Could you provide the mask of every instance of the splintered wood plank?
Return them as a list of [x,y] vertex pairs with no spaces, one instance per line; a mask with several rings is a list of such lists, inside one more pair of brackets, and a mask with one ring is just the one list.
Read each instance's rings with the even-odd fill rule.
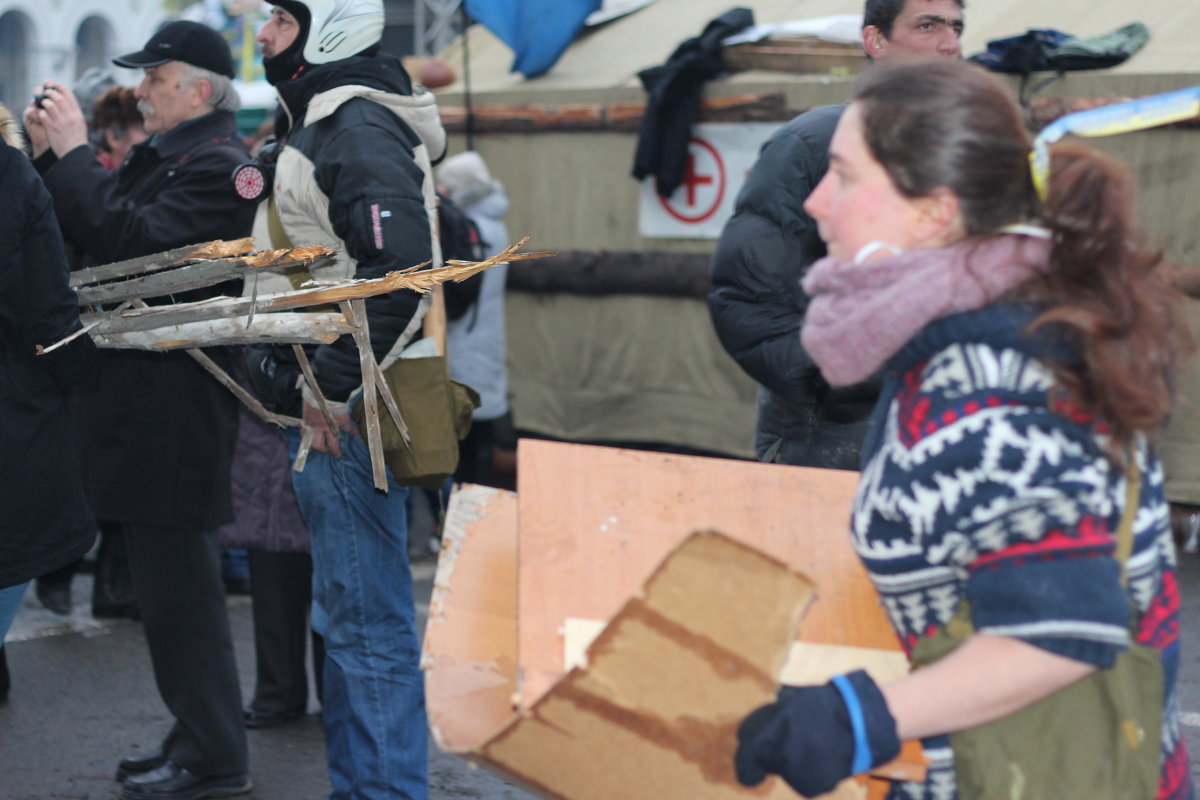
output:
[[519,577],[519,658],[522,677],[520,703],[527,708],[564,674],[561,629],[567,617],[609,620],[670,550],[694,530],[716,529],[758,548],[808,575],[817,585],[817,597],[801,625],[799,639],[811,642],[890,650],[899,646],[866,574],[850,544],[849,513],[858,473],[558,443],[524,439],[519,446],[520,564]]
[[466,753],[479,748],[515,716],[513,697],[516,688],[517,606],[517,502],[514,493],[468,484],[455,489],[448,504],[422,654],[422,666],[426,671],[426,696],[430,728],[439,747],[450,752]]
[[197,251],[202,245],[193,244],[166,251],[79,270],[72,272],[69,279],[69,285],[75,287],[97,282],[151,272],[176,266]]
[[[266,267],[253,265],[249,259],[232,258],[201,261],[138,277],[96,285],[77,287],[77,296],[79,305],[112,303],[135,298],[160,297],[216,285],[232,279],[241,279],[249,273]],[[301,265],[317,268],[333,261],[334,255],[328,254],[314,259],[290,259],[282,256],[271,267],[281,270]],[[292,251],[279,251],[286,254]]]

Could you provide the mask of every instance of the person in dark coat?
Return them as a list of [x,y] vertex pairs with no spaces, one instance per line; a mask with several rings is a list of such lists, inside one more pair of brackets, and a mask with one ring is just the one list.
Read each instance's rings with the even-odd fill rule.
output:
[[[176,721],[168,736],[146,756],[122,760],[117,772],[126,800],[236,795],[250,790],[240,692],[220,574],[216,528],[231,519],[230,464],[236,429],[236,400],[186,353],[104,352],[97,386],[76,403],[87,496],[105,532],[118,531],[125,537],[134,586],[160,694]],[[135,146],[117,173],[104,169],[87,146],[82,114],[66,86],[47,82],[43,104],[28,106],[24,116],[36,157],[66,234],[92,263],[108,263],[195,243],[249,235],[254,209],[239,203],[229,179],[234,168],[250,157],[235,128],[234,68],[228,46],[216,32],[198,23],[172,22],[160,29],[142,50],[113,60],[118,66],[144,68],[146,74],[136,93],[150,139]],[[174,295],[174,301],[196,300],[222,292],[217,288]],[[228,365],[228,355],[210,350],[213,360]]]
[[[255,681],[253,696],[244,711],[245,727],[254,729],[272,727],[300,719],[307,710],[309,690],[305,651],[310,651],[317,697],[321,698],[324,653],[323,638],[310,627],[313,567],[309,532],[298,505],[292,482],[292,466],[285,441],[276,427],[264,421],[243,405],[238,410],[238,434],[232,466],[234,521],[217,530],[222,548],[244,550],[248,553],[249,583],[254,627]],[[251,393],[244,367],[235,363],[234,377]]]
[[[784,126],[767,140],[737,199],[733,216],[726,224],[711,262],[709,308],[721,344],[759,385],[755,451],[759,460],[773,463],[857,470],[869,416],[880,388],[874,379],[849,387],[830,387],[800,343],[800,328],[809,299],[798,284],[809,266],[827,252],[802,203],[828,170],[828,147],[845,106],[830,106],[807,111]],[[866,0],[862,32],[864,49],[870,58],[962,57],[959,42],[963,24],[963,0]]]
[[5,510],[0,516],[0,643],[4,639],[30,580],[80,558],[93,544],[97,533],[83,493],[66,407],[66,390],[88,379],[96,350],[89,337],[83,335],[41,356],[38,347],[48,348],[81,328],[75,295],[70,289],[63,245],[49,194],[22,150],[16,123],[5,107],[0,109],[0,249],[0,507]]

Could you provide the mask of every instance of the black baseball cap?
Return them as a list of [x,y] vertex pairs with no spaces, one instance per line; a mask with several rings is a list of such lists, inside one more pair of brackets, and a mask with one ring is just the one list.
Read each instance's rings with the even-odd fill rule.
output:
[[217,31],[201,23],[189,21],[173,21],[160,28],[148,41],[142,50],[114,58],[112,63],[129,68],[144,68],[156,66],[172,61],[179,61],[233,78],[235,74],[233,60],[228,43]]

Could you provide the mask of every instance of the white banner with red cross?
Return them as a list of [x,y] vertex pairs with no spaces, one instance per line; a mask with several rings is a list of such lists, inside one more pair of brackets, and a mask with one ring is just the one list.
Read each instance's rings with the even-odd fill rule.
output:
[[669,198],[661,197],[656,193],[653,176],[642,182],[639,215],[639,232],[644,237],[667,238],[718,238],[725,223],[732,214],[735,199],[765,140],[781,126],[777,123],[703,123],[693,127],[683,182]]

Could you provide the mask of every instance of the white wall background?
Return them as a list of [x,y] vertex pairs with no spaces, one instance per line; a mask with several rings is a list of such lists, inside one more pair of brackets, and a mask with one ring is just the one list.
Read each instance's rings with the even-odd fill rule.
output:
[[[139,49],[165,17],[157,0],[0,0],[0,100],[17,111],[26,105],[34,86],[49,78],[70,84],[90,66],[108,66],[113,56]],[[140,72],[113,67],[116,78],[124,83],[133,83],[140,78]]]

